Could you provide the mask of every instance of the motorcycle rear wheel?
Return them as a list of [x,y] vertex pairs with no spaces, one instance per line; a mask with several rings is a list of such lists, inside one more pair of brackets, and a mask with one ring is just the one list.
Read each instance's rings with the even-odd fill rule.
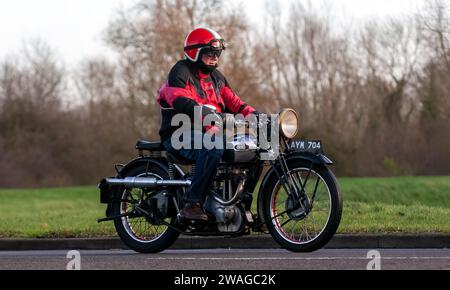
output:
[[[152,224],[147,217],[141,215],[136,217],[132,216],[116,219],[114,222],[117,233],[126,246],[139,253],[158,253],[167,249],[180,237],[178,232],[164,225]],[[141,196],[151,194],[140,189],[128,189],[122,188],[118,193],[121,197],[112,205],[113,215],[121,215],[131,211],[133,207],[133,203],[137,203],[141,200]],[[140,165],[128,171],[125,177],[150,177],[160,179],[170,179],[167,171],[155,166]],[[176,218],[168,218],[164,220],[173,225],[176,223]]]

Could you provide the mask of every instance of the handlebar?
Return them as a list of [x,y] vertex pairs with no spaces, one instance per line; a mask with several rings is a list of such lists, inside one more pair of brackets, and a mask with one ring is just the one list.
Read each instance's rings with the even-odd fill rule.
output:
[[256,125],[259,127],[262,126],[266,125],[270,125],[271,123],[270,117],[264,120],[264,122],[258,115],[257,118],[256,123],[249,120],[235,119],[233,115],[222,115],[223,120],[226,121],[228,116],[232,116],[234,118],[234,122],[235,126],[243,126],[248,128],[253,126]]

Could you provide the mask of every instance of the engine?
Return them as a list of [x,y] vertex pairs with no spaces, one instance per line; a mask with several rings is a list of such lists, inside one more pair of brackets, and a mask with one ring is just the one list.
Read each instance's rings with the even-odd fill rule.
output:
[[217,201],[216,201],[214,197],[209,196],[206,202],[205,207],[208,212],[214,214],[217,224],[217,226],[220,232],[226,232],[224,233],[232,232],[236,232],[240,230],[243,222],[243,216],[242,212],[236,205],[226,206],[223,205]]
[[219,168],[218,177],[216,181],[216,186],[212,189],[207,197],[205,204],[205,209],[215,217],[218,229],[220,232],[229,233],[238,232],[242,227],[244,221],[243,217],[244,213],[240,208],[239,203],[242,199],[244,191],[246,179],[246,172],[239,169],[235,169],[230,171],[226,168]]

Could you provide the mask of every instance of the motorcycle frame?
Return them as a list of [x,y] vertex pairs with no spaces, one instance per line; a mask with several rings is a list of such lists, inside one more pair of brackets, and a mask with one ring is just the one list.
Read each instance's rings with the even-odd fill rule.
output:
[[[244,188],[244,192],[254,193],[259,181],[262,180],[257,199],[257,213],[256,220],[259,224],[255,226],[260,226],[268,223],[264,219],[263,209],[264,193],[272,178],[277,178],[281,180],[282,185],[289,194],[295,194],[297,198],[304,196],[304,188],[309,177],[305,180],[303,184],[298,184],[292,177],[288,165],[291,161],[302,160],[310,163],[310,173],[314,165],[323,165],[328,166],[334,164],[325,154],[306,152],[295,152],[289,149],[289,140],[282,139],[284,145],[285,145],[278,158],[274,161],[269,162],[270,168],[262,179],[264,169],[267,165],[267,161],[256,161],[250,168],[248,177]],[[162,151],[152,152],[147,156],[141,151],[139,157],[131,161],[125,165],[116,166],[117,174],[116,178],[124,178],[129,171],[137,166],[145,165],[148,169],[150,165],[158,167],[170,175],[170,168],[172,165],[177,174],[182,178],[186,178],[187,174],[180,168],[179,164],[169,162],[167,158],[162,156]],[[100,184],[99,186],[102,192],[102,203],[108,203],[108,213],[112,202],[117,201],[117,194],[105,185]],[[181,198],[180,194],[180,190],[176,190],[176,203],[172,200],[177,211],[180,212],[179,203]],[[122,217],[112,217],[107,214],[108,217],[98,221],[100,222],[117,219]],[[233,166],[238,165],[233,163],[224,163],[221,165],[226,165]],[[293,182],[286,182],[290,178]],[[297,208],[305,205],[301,204]],[[253,199],[252,203],[256,202]],[[233,235],[233,233],[227,235]]]

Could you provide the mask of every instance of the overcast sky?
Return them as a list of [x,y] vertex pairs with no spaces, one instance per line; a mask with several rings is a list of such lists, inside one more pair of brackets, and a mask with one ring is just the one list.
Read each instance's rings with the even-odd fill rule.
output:
[[[0,0],[0,60],[9,53],[13,53],[21,47],[24,40],[38,38],[46,40],[68,64],[73,64],[86,57],[102,53],[105,49],[102,43],[102,32],[117,9],[121,7],[126,8],[132,6],[137,0]],[[339,18],[346,20],[350,18],[359,19],[365,19],[376,17],[394,16],[416,12],[425,0],[329,0],[335,6],[335,11]],[[245,4],[252,21],[256,23],[262,19],[264,8],[265,0],[244,0]],[[311,1],[315,4],[319,1]]]

